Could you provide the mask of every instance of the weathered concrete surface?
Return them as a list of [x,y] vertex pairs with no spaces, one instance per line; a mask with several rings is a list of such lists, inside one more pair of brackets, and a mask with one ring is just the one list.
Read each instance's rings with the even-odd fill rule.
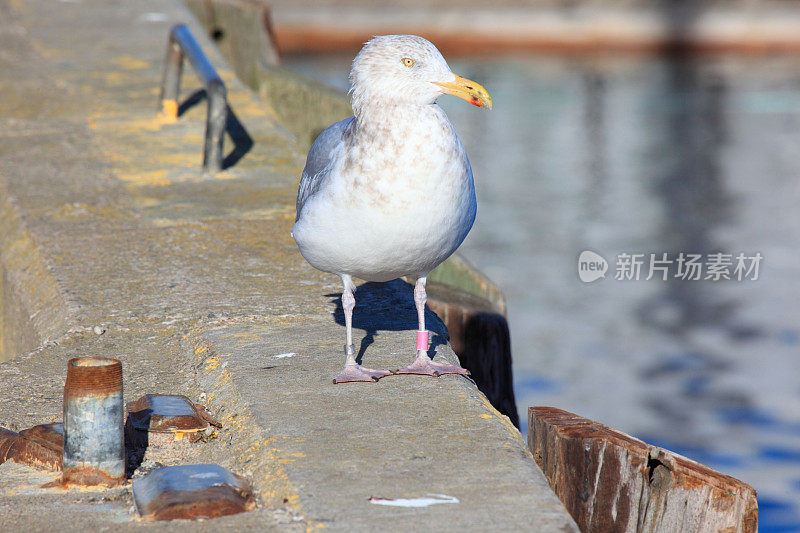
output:
[[[331,385],[329,380],[342,361],[343,332],[337,280],[312,269],[302,259],[289,235],[294,213],[294,194],[303,156],[277,114],[236,81],[198,25],[178,2],[148,0],[136,2],[0,2],[0,263],[3,267],[2,300],[0,387],[0,425],[15,430],[60,419],[66,360],[76,355],[117,357],[123,361],[126,401],[147,393],[176,393],[204,402],[226,426],[212,442],[152,457],[166,464],[217,462],[250,478],[260,503],[259,511],[201,523],[143,524],[131,519],[129,491],[61,492],[36,488],[48,476],[12,463],[0,464],[0,531],[46,530],[61,522],[78,529],[183,528],[225,530],[257,529],[420,530],[503,528],[507,530],[570,531],[576,528],[533,461],[521,437],[466,378],[390,377],[376,384]],[[226,142],[228,169],[215,176],[200,173],[205,104],[190,106],[176,124],[166,124],[154,115],[169,24],[187,21],[228,84],[230,104],[241,125]],[[398,367],[413,358],[415,320],[407,284],[363,285],[358,292],[355,326],[366,333],[362,344],[365,364]],[[416,497],[444,493],[462,501],[418,510],[368,504],[368,497]],[[187,66],[183,94],[189,96],[199,84]],[[447,345],[437,346],[437,357],[454,358]],[[442,324],[430,315],[431,329],[443,335]]]

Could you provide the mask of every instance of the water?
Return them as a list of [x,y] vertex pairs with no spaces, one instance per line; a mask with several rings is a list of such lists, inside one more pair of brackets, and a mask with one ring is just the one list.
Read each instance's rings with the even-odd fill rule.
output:
[[[512,335],[516,394],[522,421],[530,405],[551,405],[580,414],[702,462],[751,484],[759,491],[760,531],[800,531],[800,276],[797,266],[800,246],[800,60],[788,58],[510,57],[498,60],[450,60],[452,70],[483,84],[492,95],[496,108],[488,113],[449,96],[440,99],[467,149],[475,173],[479,202],[478,220],[461,251],[500,285],[506,294]],[[762,254],[758,280],[752,281],[615,280],[617,256],[621,253],[729,253]],[[349,57],[289,57],[287,66],[345,89]],[[577,278],[577,258],[583,250],[593,250],[610,262],[606,278],[587,284]]]

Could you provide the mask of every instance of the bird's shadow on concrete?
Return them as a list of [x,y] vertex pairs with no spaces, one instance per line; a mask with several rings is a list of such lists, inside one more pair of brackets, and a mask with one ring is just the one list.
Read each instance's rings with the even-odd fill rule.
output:
[[[223,158],[222,165],[223,170],[227,169],[233,166],[247,154],[253,147],[254,141],[231,108],[227,106],[227,115],[225,127],[225,131],[233,144],[232,150]],[[206,100],[207,96],[205,89],[201,89],[196,91],[189,96],[179,105],[178,112],[179,117],[195,106]]]
[[[416,331],[418,327],[418,319],[414,301],[413,286],[399,278],[385,283],[367,282],[359,286],[355,293],[356,304],[353,314],[353,328],[365,331],[356,359],[359,364],[369,346],[375,342],[375,338],[380,331]],[[433,359],[438,345],[446,345],[448,341],[447,329],[439,317],[426,306],[425,315],[426,329],[432,333],[428,355]],[[345,326],[344,313],[340,293],[326,294],[336,306],[333,316],[338,325]],[[413,336],[409,336],[409,364],[416,351]],[[344,340],[345,331],[341,331]]]

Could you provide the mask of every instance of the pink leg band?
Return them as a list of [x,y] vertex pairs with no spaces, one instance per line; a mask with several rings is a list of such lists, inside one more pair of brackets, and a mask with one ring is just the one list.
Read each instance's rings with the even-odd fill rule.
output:
[[427,351],[429,343],[429,331],[417,331],[417,350],[423,350]]

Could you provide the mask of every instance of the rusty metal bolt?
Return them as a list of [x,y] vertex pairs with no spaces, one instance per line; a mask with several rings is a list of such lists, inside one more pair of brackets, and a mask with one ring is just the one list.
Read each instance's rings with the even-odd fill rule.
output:
[[64,394],[64,435],[62,483],[81,485],[118,485],[126,482],[125,468],[123,383],[121,362],[115,359],[95,357],[80,357],[69,360]]

